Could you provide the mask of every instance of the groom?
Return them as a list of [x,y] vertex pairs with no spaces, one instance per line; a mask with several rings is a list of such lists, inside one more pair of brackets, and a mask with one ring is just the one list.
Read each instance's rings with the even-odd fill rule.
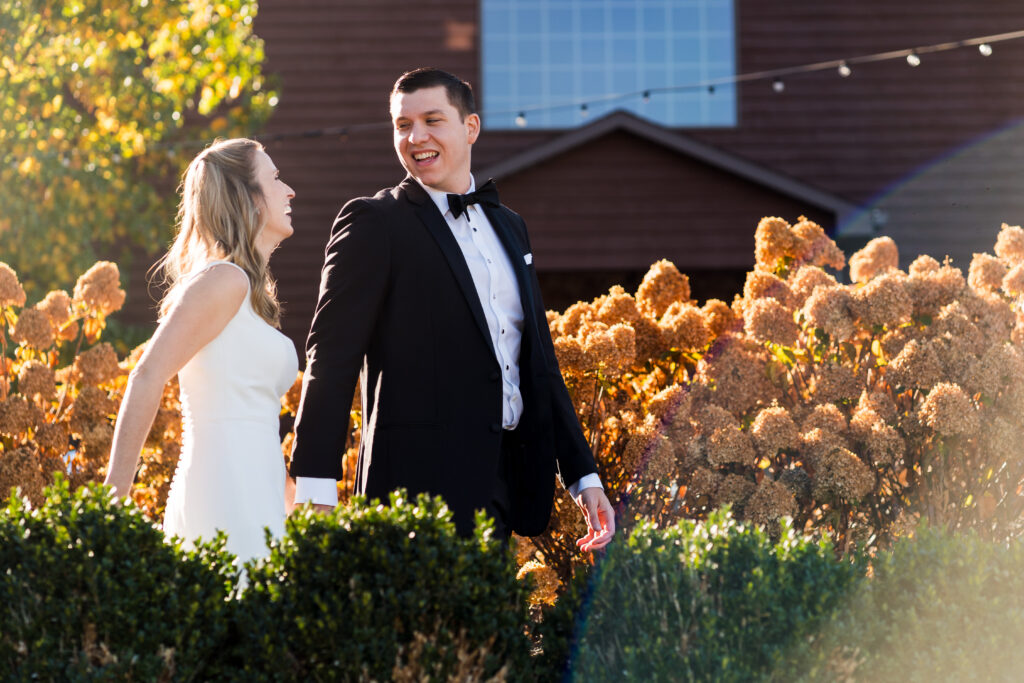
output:
[[296,479],[296,503],[336,506],[336,479],[340,478],[350,405],[357,379],[361,379],[362,431],[355,485],[358,493],[383,500],[396,487],[443,496],[461,534],[472,532],[474,511],[481,508],[494,518],[498,534],[538,535],[545,530],[551,512],[556,472],[583,512],[589,531],[577,544],[585,551],[604,547],[614,534],[614,517],[558,368],[523,219],[500,203],[492,181],[479,186],[471,174],[471,150],[481,131],[471,87],[450,73],[434,69],[416,69],[398,78],[390,100],[395,150],[408,175],[399,186],[347,202],[336,219],[327,244],[318,302],[307,343],[307,365],[296,422],[291,473]]

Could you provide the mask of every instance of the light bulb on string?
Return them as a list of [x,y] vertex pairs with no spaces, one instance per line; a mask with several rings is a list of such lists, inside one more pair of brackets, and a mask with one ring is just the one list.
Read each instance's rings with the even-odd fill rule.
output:
[[908,64],[912,67],[918,67],[921,63],[921,58],[916,52],[912,52],[907,55],[906,60]]
[[773,91],[777,93],[782,93],[785,89],[785,85],[783,81],[779,78],[775,78],[773,81],[772,86]]
[[583,103],[580,107],[580,114],[582,118],[587,118],[589,114],[588,107],[587,103]]
[[852,74],[852,70],[845,61],[839,65],[837,70],[839,75],[844,78],[848,77]]
[[651,98],[651,96],[650,91],[646,90],[645,90],[642,95],[642,99],[644,103],[649,103]]
[[518,127],[523,128],[527,126],[527,120],[525,112],[519,112],[515,119],[515,125]]
[[709,95],[714,95],[715,93],[715,87],[714,85],[710,85],[707,87],[707,91]]
[[982,43],[978,45],[978,49],[981,55],[987,57],[992,55],[993,49],[991,45],[987,43]]

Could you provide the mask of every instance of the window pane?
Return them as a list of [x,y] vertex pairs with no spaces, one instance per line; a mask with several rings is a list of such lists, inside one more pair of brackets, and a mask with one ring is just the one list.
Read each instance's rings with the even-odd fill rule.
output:
[[[735,88],[720,85],[713,96],[703,88],[689,87],[708,79],[734,76],[736,65],[734,0],[481,0],[482,110],[487,127],[514,127],[515,111],[530,109],[527,125],[532,128],[581,126],[614,109],[624,108],[669,126],[731,126],[737,122]],[[654,93],[646,104],[640,96],[641,90],[667,88],[685,86],[677,90]],[[581,114],[580,105],[587,102],[587,117]]]

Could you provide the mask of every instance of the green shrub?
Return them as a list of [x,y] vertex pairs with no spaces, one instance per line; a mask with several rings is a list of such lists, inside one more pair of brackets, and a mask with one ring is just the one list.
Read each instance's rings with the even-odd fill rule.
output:
[[134,505],[116,503],[107,489],[91,484],[71,494],[67,481],[58,474],[56,483],[47,489],[44,504],[33,510],[20,496],[13,496],[0,514],[0,677],[7,679],[74,680],[144,680],[204,678],[205,667],[222,646],[230,624],[225,606],[236,573],[221,539],[187,553],[165,541],[163,534]]
[[953,535],[921,527],[914,538],[900,541],[891,552],[881,553],[873,562],[873,578],[863,583],[847,605],[833,613],[814,650],[804,652],[814,659],[801,673],[806,680],[835,680],[842,677],[869,681],[1020,680],[1024,666],[1024,543],[999,544],[981,539],[974,534]]
[[[814,542],[799,536],[785,522],[775,543],[761,529],[736,523],[727,511],[717,511],[701,524],[685,520],[663,530],[641,523],[628,538],[614,545],[592,573],[567,592],[541,625],[548,677],[555,679],[568,663],[572,680],[746,680],[767,678],[798,649],[808,646],[807,637],[863,575],[863,567],[855,562],[837,561],[829,541]],[[567,625],[574,624],[575,642],[570,646]],[[572,649],[571,663],[565,660]]]
[[457,537],[450,512],[441,500],[422,496],[410,502],[396,492],[388,505],[367,504],[360,496],[328,517],[304,510],[290,516],[286,534],[264,563],[250,565],[250,584],[239,605],[239,650],[235,655],[241,679],[259,675],[278,680],[389,680],[393,678],[444,680],[453,677],[478,679],[498,673],[504,667],[509,679],[529,676],[529,642],[525,636],[527,587],[516,579],[515,561],[507,543],[490,538],[491,526],[480,516],[474,538]]

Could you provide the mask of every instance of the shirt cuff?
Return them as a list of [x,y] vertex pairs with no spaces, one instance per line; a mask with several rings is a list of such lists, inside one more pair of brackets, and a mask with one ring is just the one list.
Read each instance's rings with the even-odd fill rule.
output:
[[603,486],[597,473],[593,473],[586,475],[568,487],[568,491],[573,498],[576,498],[584,489],[591,488],[601,488],[603,491]]
[[296,476],[295,505],[300,505],[308,502],[325,505],[334,506],[338,505],[337,482],[332,478],[317,478]]

